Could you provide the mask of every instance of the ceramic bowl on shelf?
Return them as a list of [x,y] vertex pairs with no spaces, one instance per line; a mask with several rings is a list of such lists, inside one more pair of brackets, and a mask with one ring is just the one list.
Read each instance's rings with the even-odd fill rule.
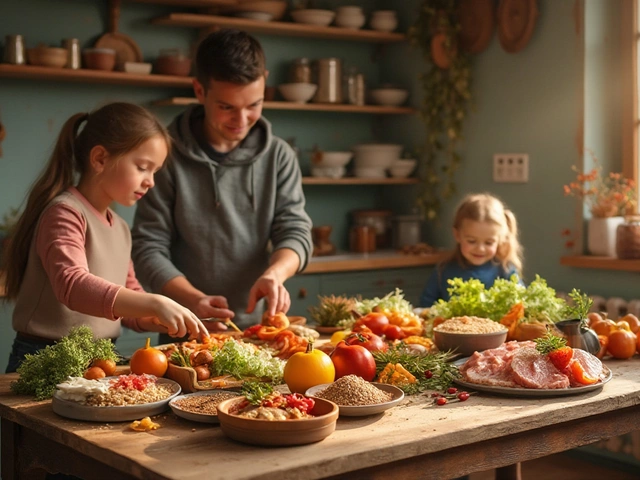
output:
[[123,65],[124,72],[134,74],[146,75],[151,73],[152,67],[152,63],[136,62],[125,62]]
[[345,6],[336,8],[335,24],[339,27],[353,29],[359,29],[363,27],[366,21],[366,18],[360,7],[352,6]]
[[403,149],[403,145],[389,144],[362,144],[352,147],[355,153],[354,164],[356,168],[376,168],[384,170],[391,167],[394,162],[399,159]]
[[231,414],[238,405],[245,401],[245,396],[222,401],[217,408],[220,425],[224,434],[236,441],[255,445],[276,446],[303,445],[317,442],[322,440],[334,432],[339,414],[338,406],[334,403],[324,399],[314,398],[315,402],[314,408],[310,412],[314,417],[292,420],[270,420],[249,418]]
[[44,45],[40,45],[34,48],[30,48],[26,50],[27,59],[29,64],[33,65],[57,68],[64,68],[67,62],[68,54],[67,49],[56,47],[48,47]]
[[88,48],[83,50],[83,66],[89,69],[97,70],[112,71],[116,65],[116,52],[114,49],[106,48]]
[[389,168],[389,172],[392,177],[401,178],[405,178],[411,175],[415,168],[417,164],[417,160],[413,159],[397,159]]
[[398,24],[397,16],[395,11],[391,10],[379,10],[373,12],[371,16],[369,24],[372,29],[377,31],[388,32],[392,32],[397,28]]
[[317,89],[317,84],[295,82],[297,83],[287,83],[278,85],[278,89],[283,98],[288,101],[298,103],[307,103],[314,95]]
[[343,167],[347,165],[353,156],[353,152],[347,151],[323,151],[319,152],[317,156],[318,160],[314,159],[313,165],[319,167]]
[[373,103],[385,106],[399,106],[405,103],[408,97],[408,90],[397,88],[392,88],[382,88],[372,89],[369,91],[369,95]]
[[354,176],[360,178],[386,178],[386,172],[384,168],[372,167],[360,167],[356,166],[354,169]]
[[322,26],[329,26],[336,16],[335,12],[330,10],[314,9],[301,9],[292,11],[291,14],[294,22]]
[[346,172],[345,167],[319,167],[315,166],[310,168],[311,176],[316,177],[337,178],[341,178],[345,176]]

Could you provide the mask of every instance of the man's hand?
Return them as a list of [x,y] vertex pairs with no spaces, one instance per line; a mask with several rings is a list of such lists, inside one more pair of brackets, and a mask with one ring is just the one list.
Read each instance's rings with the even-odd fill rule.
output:
[[[229,310],[227,299],[222,296],[202,296],[192,308],[192,310],[200,319],[209,318],[232,319],[235,315],[233,311]],[[227,330],[227,326],[223,323],[219,322],[204,322],[205,325],[210,332],[219,332]]]
[[279,312],[287,313],[291,305],[291,301],[289,293],[282,283],[279,282],[274,275],[266,274],[259,278],[252,287],[249,294],[248,305],[246,311],[248,313],[252,313],[257,303],[261,298],[266,297],[268,306],[266,314],[272,316]]

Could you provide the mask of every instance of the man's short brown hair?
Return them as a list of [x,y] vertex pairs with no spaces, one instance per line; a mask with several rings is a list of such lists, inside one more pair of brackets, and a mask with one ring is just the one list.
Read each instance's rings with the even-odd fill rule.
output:
[[196,55],[196,77],[206,90],[211,80],[228,82],[240,85],[246,85],[252,83],[265,74],[265,57],[264,52],[260,44],[255,38],[243,31],[234,29],[221,29],[209,35],[199,44]]

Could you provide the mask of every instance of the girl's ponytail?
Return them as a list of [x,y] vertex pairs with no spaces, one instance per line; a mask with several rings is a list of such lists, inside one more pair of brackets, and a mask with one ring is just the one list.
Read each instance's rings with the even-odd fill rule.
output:
[[48,203],[64,190],[73,185],[75,177],[75,172],[83,170],[74,154],[77,133],[82,122],[88,118],[88,113],[79,113],[74,115],[65,122],[57,139],[53,152],[45,169],[33,185],[30,191],[25,208],[9,236],[9,242],[5,255],[6,285],[6,299],[11,300],[17,297],[26,269],[31,245],[36,229],[40,215]]

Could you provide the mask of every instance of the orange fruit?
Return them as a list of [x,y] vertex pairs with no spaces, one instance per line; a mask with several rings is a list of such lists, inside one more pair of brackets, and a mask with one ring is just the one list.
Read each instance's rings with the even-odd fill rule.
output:
[[610,319],[604,319],[603,321],[599,321],[592,324],[591,328],[599,335],[609,336],[611,332],[615,327],[615,322]]
[[84,374],[84,378],[87,379],[91,380],[95,380],[106,377],[105,371],[100,368],[100,367],[95,366],[87,369]]
[[629,313],[618,320],[624,322],[625,322],[629,325],[630,329],[632,332],[637,334],[640,329],[640,321],[636,315]]
[[591,312],[587,314],[588,324],[591,329],[595,323],[603,321],[605,319],[599,313],[595,312]]
[[635,353],[637,345],[637,338],[635,334],[627,330],[617,328],[611,332],[609,336],[609,342],[607,348],[608,352],[615,358],[620,359],[627,359],[632,357]]
[[116,373],[116,364],[113,360],[107,359],[97,359],[92,362],[91,367],[98,367],[102,369],[107,376],[114,376]]
[[132,373],[141,375],[144,374],[154,375],[161,378],[166,372],[168,365],[168,360],[165,354],[160,350],[150,346],[150,338],[147,338],[145,347],[139,349],[134,352],[130,360],[130,368]]

